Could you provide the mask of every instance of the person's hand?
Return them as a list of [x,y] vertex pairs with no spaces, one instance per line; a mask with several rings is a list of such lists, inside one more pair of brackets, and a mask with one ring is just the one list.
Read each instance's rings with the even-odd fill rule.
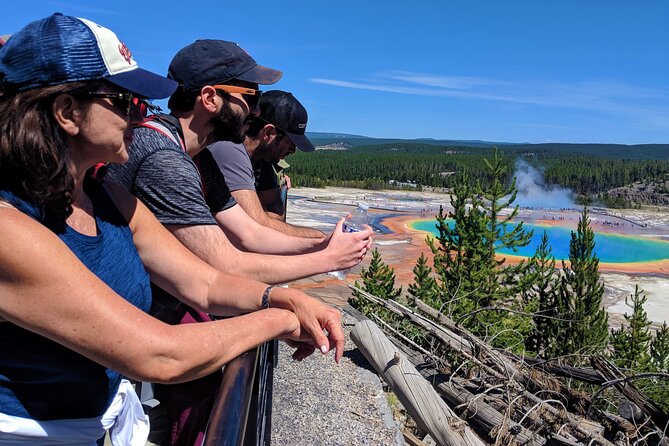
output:
[[288,190],[292,187],[291,182],[291,180],[289,176],[284,174],[284,176],[286,188]]
[[367,252],[372,246],[372,239],[373,231],[367,224],[365,229],[361,231],[348,233],[343,232],[342,227],[345,219],[343,218],[338,221],[334,230],[327,241],[327,245],[324,251],[328,256],[329,260],[329,270],[339,270],[351,268],[361,262]]
[[297,361],[301,361],[306,358],[312,354],[316,351],[316,347],[312,343],[308,342],[297,341],[289,340],[285,340],[285,343],[290,347],[295,349],[292,355],[292,358]]
[[[301,292],[297,292],[291,299],[292,310],[301,325],[301,338],[292,340],[301,342],[294,345],[298,348],[294,356],[302,359],[313,353],[313,349],[318,348],[324,355],[335,348],[335,362],[339,363],[344,351],[344,333],[342,328],[341,315],[339,310]],[[307,334],[311,337],[306,343],[304,339]]]

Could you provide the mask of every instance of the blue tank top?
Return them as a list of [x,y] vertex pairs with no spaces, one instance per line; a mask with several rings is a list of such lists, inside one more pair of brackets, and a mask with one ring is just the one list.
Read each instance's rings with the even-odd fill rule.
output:
[[[85,418],[97,417],[105,412],[117,390],[122,377],[119,373],[98,364],[77,353],[46,338],[7,322],[0,322],[0,412],[10,415],[41,420]],[[77,232],[68,226],[55,232],[80,260],[97,276],[118,294],[147,313],[151,303],[150,282],[132,239],[132,235],[127,223],[100,183],[88,179],[85,184],[85,190],[93,203],[98,232],[97,236],[87,236]],[[30,215],[43,221],[34,207],[6,191],[0,191],[0,197]],[[133,342],[132,333],[127,333],[127,343]],[[79,290],[73,289],[75,295]]]

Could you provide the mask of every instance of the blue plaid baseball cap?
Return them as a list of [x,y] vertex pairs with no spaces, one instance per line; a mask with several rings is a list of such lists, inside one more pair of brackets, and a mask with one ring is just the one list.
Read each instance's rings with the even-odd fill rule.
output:
[[46,18],[32,22],[9,37],[4,45],[0,47],[0,90],[9,93],[77,81],[96,80],[106,80],[144,98],[165,98],[171,95],[177,87],[177,83],[160,75],[139,68],[130,51],[112,31],[88,20],[56,13]]

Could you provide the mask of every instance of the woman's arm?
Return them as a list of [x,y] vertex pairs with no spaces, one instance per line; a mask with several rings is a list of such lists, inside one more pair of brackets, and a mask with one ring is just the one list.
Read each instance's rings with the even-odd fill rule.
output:
[[[267,284],[220,271],[198,257],[177,240],[140,201],[118,188],[110,188],[113,197],[119,208],[128,220],[138,252],[154,283],[194,308],[208,313],[220,315],[235,315],[260,309],[262,305],[262,297]],[[305,335],[311,336],[313,342],[324,354],[336,347],[335,359],[338,363],[343,353],[344,338],[339,311],[296,290],[281,288],[276,288],[271,291],[271,307],[289,310],[297,316]]]
[[0,207],[0,317],[61,344],[93,360],[135,379],[168,383],[186,381],[212,373],[232,358],[268,340],[279,337],[299,338],[299,323],[293,313],[278,309],[269,309],[236,318],[207,323],[170,326],[151,317],[126,301],[90,272],[55,234],[18,210]]

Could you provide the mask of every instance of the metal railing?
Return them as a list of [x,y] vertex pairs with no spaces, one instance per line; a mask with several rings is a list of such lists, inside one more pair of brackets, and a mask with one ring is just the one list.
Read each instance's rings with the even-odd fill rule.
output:
[[273,369],[275,364],[278,345],[277,341],[271,341],[234,359],[225,366],[218,395],[214,404],[205,436],[203,446],[216,446],[269,445],[271,438],[271,420],[273,377]]
[[[273,373],[278,361],[278,341],[271,341],[239,356],[228,363],[224,369],[220,388],[214,404],[205,435],[203,446],[269,446],[271,442],[271,428]],[[281,195],[284,207],[283,218],[285,222],[287,207],[287,189],[284,184],[281,188]]]

